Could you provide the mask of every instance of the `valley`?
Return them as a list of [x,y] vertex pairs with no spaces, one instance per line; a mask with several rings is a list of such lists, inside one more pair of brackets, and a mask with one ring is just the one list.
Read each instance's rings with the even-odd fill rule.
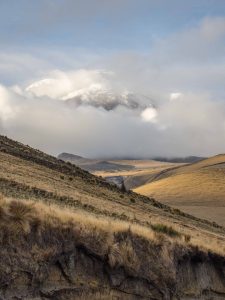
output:
[[225,72],[225,1],[201,0],[161,0],[104,1],[100,0],[16,0],[0,2],[0,253],[0,300],[225,300],[225,94],[224,90]]
[[186,163],[180,162],[167,162],[152,160],[111,160],[107,161],[97,160],[86,160],[90,163],[81,162],[77,164],[82,168],[88,167],[90,172],[120,186],[123,182],[127,190],[133,190],[140,194],[152,197],[163,203],[200,218],[206,219],[210,221],[219,223],[225,227],[225,190],[224,186],[225,176],[225,155],[219,155],[209,158],[197,160],[193,162]]
[[[218,294],[224,297],[225,293],[224,272],[225,258],[225,229],[220,225],[190,215],[159,202],[153,198],[138,194],[132,191],[125,191],[101,178],[81,169],[70,162],[66,162],[0,135],[0,190],[2,195],[0,201],[0,255],[0,274],[3,280],[0,286],[0,296],[4,299],[14,299],[18,296],[22,299],[116,299],[168,299],[193,299],[217,299]],[[137,161],[133,162],[121,161],[121,165],[143,168],[143,162]],[[144,162],[148,169],[153,164],[156,171],[162,170],[163,164],[156,162]],[[171,166],[167,172],[174,172],[179,166]],[[200,274],[197,280],[195,274]]]

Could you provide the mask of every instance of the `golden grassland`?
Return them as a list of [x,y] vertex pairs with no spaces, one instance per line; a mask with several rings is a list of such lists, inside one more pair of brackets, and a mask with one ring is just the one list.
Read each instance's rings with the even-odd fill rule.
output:
[[[23,199],[29,199],[37,201],[43,201],[51,205],[54,203],[61,206],[64,209],[69,206],[71,210],[81,209],[96,214],[106,216],[112,216],[119,219],[135,221],[140,224],[149,222],[156,223],[166,223],[172,226],[179,226],[181,231],[189,234],[194,228],[199,226],[198,231],[194,230],[196,233],[208,231],[210,235],[220,236],[220,232],[214,227],[194,219],[177,214],[172,213],[166,209],[164,210],[152,204],[149,198],[143,199],[138,195],[131,193],[123,193],[118,191],[118,189],[111,189],[100,186],[94,182],[88,184],[82,178],[74,176],[72,177],[38,164],[4,153],[0,153],[1,166],[0,171],[0,189],[5,196]],[[22,189],[17,189],[23,184],[26,188]],[[9,181],[10,187],[6,183],[3,179]],[[14,186],[16,182],[18,186]],[[34,189],[35,193],[31,193]]]
[[168,168],[174,167],[178,165],[182,165],[184,164],[171,163],[167,162],[163,162],[151,160],[111,160],[113,161],[109,161],[109,162],[118,164],[122,166],[123,165],[128,165],[134,167],[134,168],[130,170],[110,171],[104,170],[106,171],[94,171],[93,174],[104,177],[111,176],[132,176],[137,175],[137,176],[153,174]]
[[[178,299],[195,296],[202,296],[206,288],[210,290],[210,295],[224,295],[225,228],[214,223],[194,217],[148,197],[120,188],[69,163],[59,160],[40,151],[0,136],[0,208],[0,298],[11,299],[110,299],[118,298],[123,299],[145,298],[152,299]],[[170,177],[162,170],[158,175],[163,177],[159,181]],[[171,169],[166,172],[176,172]]]
[[225,155],[220,155],[192,164],[168,171],[161,174],[155,180],[135,189],[135,192],[145,195],[153,197],[158,200],[200,217],[215,221],[223,225],[225,225],[225,166]]
[[[24,235],[37,227],[43,235],[48,233],[51,242],[51,235],[59,234],[58,238],[64,239],[62,232],[67,232],[70,238],[74,239],[74,231],[82,239],[82,243],[90,243],[93,248],[97,240],[101,241],[96,251],[103,251],[106,244],[108,248],[119,243],[118,236],[125,232],[129,240],[122,238],[121,242],[128,243],[131,236],[135,235],[147,241],[163,241],[172,245],[187,248],[196,246],[203,249],[224,255],[225,239],[225,229],[214,224],[187,215],[175,209],[170,208],[149,198],[137,194],[133,192],[123,192],[116,187],[106,183],[99,178],[81,170],[70,164],[63,162],[31,148],[3,138],[3,147],[0,142],[0,190],[6,199],[1,201],[2,223],[7,230],[7,224],[19,224],[19,231],[22,227]],[[117,245],[112,253],[117,253],[117,247],[126,247]]]

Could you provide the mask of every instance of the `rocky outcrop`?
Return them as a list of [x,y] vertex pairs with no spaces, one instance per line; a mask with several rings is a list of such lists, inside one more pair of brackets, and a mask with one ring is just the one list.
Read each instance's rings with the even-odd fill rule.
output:
[[[137,261],[134,269],[133,261],[130,265],[123,266],[119,266],[119,264],[111,265],[109,257],[102,257],[84,246],[76,246],[72,243],[61,245],[65,249],[61,253],[53,254],[45,252],[46,261],[39,262],[30,260],[30,255],[25,253],[19,257],[16,249],[8,249],[7,255],[1,251],[0,289],[1,293],[0,299],[52,299],[56,300],[85,299],[116,299],[131,300],[135,299],[174,300],[193,300],[197,299],[212,300],[218,300],[225,299],[225,262],[224,258],[214,255],[204,253],[196,249],[192,249],[188,252],[184,253],[182,249],[178,247],[177,252],[174,257],[167,257],[168,253],[165,254],[166,248],[152,246],[149,244],[144,245],[142,240],[134,242],[134,246],[138,246],[138,242],[142,242],[142,246],[149,246],[145,249],[146,255],[143,257],[137,257]],[[120,257],[113,257],[118,261]]]

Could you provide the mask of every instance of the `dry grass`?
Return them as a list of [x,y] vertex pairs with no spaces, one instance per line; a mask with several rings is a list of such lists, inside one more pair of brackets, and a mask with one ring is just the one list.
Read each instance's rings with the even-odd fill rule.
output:
[[[107,255],[111,266],[126,265],[128,269],[138,268],[138,254],[132,250],[132,240],[135,236],[148,241],[157,245],[163,244],[165,242],[175,245],[180,245],[185,248],[192,246],[200,246],[205,252],[210,251],[220,254],[225,255],[225,245],[224,241],[213,238],[209,241],[206,237],[199,235],[190,236],[181,230],[179,226],[172,227],[167,224],[152,224],[148,227],[123,221],[116,220],[109,218],[98,217],[81,211],[72,212],[65,208],[63,211],[60,207],[53,205],[49,206],[42,203],[36,203],[32,201],[19,201],[1,198],[0,203],[0,229],[5,230],[5,228],[14,235],[25,234],[30,234],[35,230],[39,236],[48,235],[44,238],[50,239],[50,248],[39,251],[41,256],[49,256],[56,251],[57,244],[52,244],[51,240],[56,235],[64,240],[72,241],[78,245],[85,247],[97,255],[103,257]],[[48,236],[49,231],[54,232],[53,236]]]
[[[168,289],[168,298],[172,291],[176,290],[178,282],[183,281],[183,266],[186,273],[186,267],[205,273],[209,262],[211,267],[216,265],[215,273],[222,274],[222,269],[217,262],[224,262],[225,252],[225,232],[223,228],[219,227],[184,214],[149,198],[131,192],[125,193],[101,180],[69,164],[64,163],[43,153],[6,139],[3,145],[8,152],[0,153],[1,166],[0,171],[0,190],[8,197],[0,199],[0,285],[4,290],[9,287],[15,299],[18,295],[22,300],[31,288],[34,295],[39,291],[48,297],[56,299],[53,289],[68,292],[72,287],[83,296],[83,291],[88,293],[94,291],[90,299],[100,299],[96,293],[102,289],[126,286],[125,293],[139,295],[140,290],[145,295],[144,287],[146,283],[152,294],[152,287],[156,287],[157,295],[148,298],[161,298],[163,294],[158,295],[158,287],[161,291]],[[21,287],[28,287],[20,297]],[[6,299],[11,299],[9,295],[4,295]]]
[[[124,193],[121,199],[121,192],[116,189],[103,184],[96,178],[81,171],[77,172],[77,168],[67,165],[72,171],[68,173],[64,171],[65,165],[42,153],[36,152],[42,159],[54,162],[58,166],[53,168],[47,164],[38,163],[34,151],[30,148],[30,152],[36,159],[24,159],[20,157],[0,152],[1,167],[0,172],[0,177],[12,183],[11,185],[5,185],[4,181],[0,182],[2,191],[5,195],[17,199],[30,199],[42,201],[34,205],[32,201],[27,201],[28,205],[32,204],[32,212],[27,213],[26,220],[21,222],[22,210],[16,220],[11,224],[17,223],[20,232],[14,231],[16,235],[23,233],[29,235],[36,228],[37,238],[42,237],[46,242],[38,246],[42,255],[53,252],[60,245],[58,241],[66,239],[80,244],[101,256],[107,256],[110,247],[127,239],[126,235],[121,241],[119,237],[125,233],[130,237],[134,236],[139,239],[161,244],[166,240],[172,245],[178,244],[185,247],[193,245],[199,245],[212,251],[224,253],[224,247],[225,239],[223,230],[179,213],[173,213],[169,208],[165,208],[152,200],[132,193]],[[175,237],[171,238],[168,234],[156,232],[151,228],[151,224],[163,224],[181,233],[181,238]],[[9,213],[9,204],[0,207],[0,217],[7,218],[7,222],[4,226],[16,218]],[[20,184],[28,189],[20,189]],[[15,152],[19,146],[15,143]],[[66,197],[71,197],[69,204]],[[134,241],[126,245],[134,245]],[[7,225],[6,230],[12,230]],[[186,237],[190,235],[190,242]],[[131,199],[136,200],[131,203]],[[52,205],[57,202],[57,206]],[[64,176],[63,180],[60,176]],[[36,191],[31,193],[28,191]]]
[[[26,286],[30,289],[31,283],[35,289],[49,287],[55,290],[55,286],[66,291],[71,289],[71,284],[75,286],[74,290],[85,291],[100,291],[109,280],[113,287],[120,286],[122,280],[129,278],[136,291],[137,282],[143,281],[161,287],[172,287],[176,285],[178,280],[178,268],[179,262],[191,261],[197,259],[204,263],[209,261],[216,261],[225,259],[216,254],[225,255],[224,243],[215,245],[209,240],[203,240],[201,234],[197,241],[193,235],[189,242],[183,233],[178,231],[179,226],[172,228],[165,224],[160,232],[153,230],[154,226],[148,227],[108,218],[99,217],[80,211],[71,211],[52,205],[51,206],[27,200],[0,199],[0,286],[9,286],[12,291],[19,289]],[[179,232],[179,236],[168,234],[167,228],[170,228],[170,232]],[[52,299],[59,299],[53,294]],[[94,299],[93,295],[89,298],[82,299]]]
[[179,232],[170,226],[168,226],[164,224],[152,224],[151,227],[153,230],[157,232],[166,234],[172,237],[179,237],[182,235]]
[[[169,210],[163,211],[160,206],[154,206],[148,198],[142,199],[141,196],[135,194],[123,193],[121,198],[121,193],[114,189],[106,188],[92,182],[88,183],[81,177],[74,177],[72,181],[70,176],[64,175],[64,180],[60,178],[61,173],[46,167],[0,152],[0,158],[1,162],[0,175],[4,180],[0,180],[0,190],[8,197],[24,199],[32,199],[50,203],[48,204],[56,203],[60,205],[64,208],[69,206],[71,210],[81,208],[99,215],[113,216],[115,218],[119,218],[123,220],[134,220],[138,223],[147,222],[164,223],[168,221],[174,223],[174,216]],[[181,219],[179,214],[175,216],[180,218],[180,222],[192,226],[199,226],[198,230],[203,227],[204,231],[208,225],[202,224],[190,218]],[[4,179],[12,183],[11,185],[5,184]],[[210,226],[209,230],[218,231]],[[20,189],[20,185],[23,185],[25,189]],[[161,221],[157,220],[159,215]],[[69,202],[67,197],[70,197]]]
[[133,166],[134,168],[130,170],[110,171],[104,170],[91,172],[94,174],[98,176],[106,177],[109,176],[140,176],[153,175],[163,170],[173,167],[178,166],[184,164],[161,162],[150,160],[117,160],[115,161],[110,161],[112,162],[119,163],[117,164],[124,165],[122,164]]
[[[178,208],[201,218],[208,219],[216,222],[222,225],[225,225],[224,212],[225,214],[225,187],[224,183],[225,179],[225,155],[221,155],[190,165],[181,167],[173,171],[169,171],[156,180],[135,189],[135,192],[148,196],[154,197],[155,199]],[[213,208],[218,208],[217,210]]]
[[137,272],[139,268],[140,264],[137,253],[136,253],[130,240],[126,239],[120,243],[116,243],[112,245],[109,249],[108,259],[109,263],[109,265],[113,268],[117,268],[122,266],[125,265],[127,269],[128,269],[132,272]]

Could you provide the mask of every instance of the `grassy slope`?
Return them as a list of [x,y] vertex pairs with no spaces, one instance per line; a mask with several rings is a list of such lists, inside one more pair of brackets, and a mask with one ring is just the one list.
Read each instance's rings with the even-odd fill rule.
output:
[[101,176],[105,178],[112,176],[114,177],[117,176],[123,177],[126,187],[126,188],[130,190],[143,185],[152,180],[155,176],[157,174],[162,171],[166,169],[175,167],[178,165],[184,165],[179,163],[162,162],[151,160],[116,160],[114,161],[110,161],[122,165],[120,166],[127,165],[133,167],[133,169],[129,170],[121,170],[123,169],[116,171],[104,170],[92,172],[94,174],[98,176]]
[[132,192],[128,193],[122,193],[118,188],[107,183],[103,180],[80,169],[73,165],[66,163],[46,154],[8,139],[4,137],[0,137],[0,159],[1,163],[0,174],[0,191],[7,197],[12,197],[18,199],[28,199],[52,204],[52,203],[75,210],[84,211],[97,215],[136,223],[144,226],[149,227],[149,224],[161,223],[170,225],[178,229],[182,233],[192,236],[192,242],[195,244],[204,244],[210,236],[213,248],[218,242],[224,241],[224,229],[212,225],[204,221],[188,216],[159,203],[154,200],[137,194]]
[[192,164],[169,170],[158,173],[149,183],[135,189],[135,191],[144,195],[151,196],[164,203],[174,206],[199,217],[208,219],[219,223],[225,226],[225,221],[224,217],[225,213],[225,155],[219,155],[193,164]]
[[105,170],[93,172],[96,175],[105,177],[110,176],[128,176],[145,175],[162,170],[167,169],[170,167],[176,166],[178,164],[174,163],[160,162],[152,160],[113,160],[108,162],[118,164],[121,166],[129,166],[132,168],[129,170],[124,169],[126,168],[116,171],[117,170],[110,172],[110,170]]
[[[201,282],[206,280],[208,290],[224,295],[224,279],[222,275],[224,271],[225,243],[225,229],[216,225],[184,214],[154,200],[132,192],[126,193],[98,178],[72,165],[1,136],[0,137],[0,190],[4,196],[0,201],[0,297],[7,299],[62,299],[66,295],[67,299],[137,299],[167,299],[176,294],[200,295],[204,289]],[[191,272],[201,275],[197,279]],[[125,283],[118,286],[118,280]],[[186,272],[188,266],[191,273]],[[186,299],[178,297],[173,299]],[[206,273],[204,268],[209,268]]]
[[[67,208],[61,209],[56,205],[49,206],[40,202],[18,200],[0,199],[0,295],[2,299],[55,299],[78,299],[89,300],[105,299],[109,300],[118,299],[160,299],[193,299],[194,294],[199,299],[217,299],[217,295],[225,296],[225,285],[223,276],[225,260],[223,256],[192,246],[184,236],[171,228],[160,225],[155,225],[149,228],[127,222],[97,217],[85,212],[68,210]],[[225,249],[220,250],[224,244],[220,241],[216,246],[221,255]],[[200,298],[205,291],[210,294],[205,298]],[[186,298],[188,294],[192,298]],[[197,278],[194,274],[198,274]]]

